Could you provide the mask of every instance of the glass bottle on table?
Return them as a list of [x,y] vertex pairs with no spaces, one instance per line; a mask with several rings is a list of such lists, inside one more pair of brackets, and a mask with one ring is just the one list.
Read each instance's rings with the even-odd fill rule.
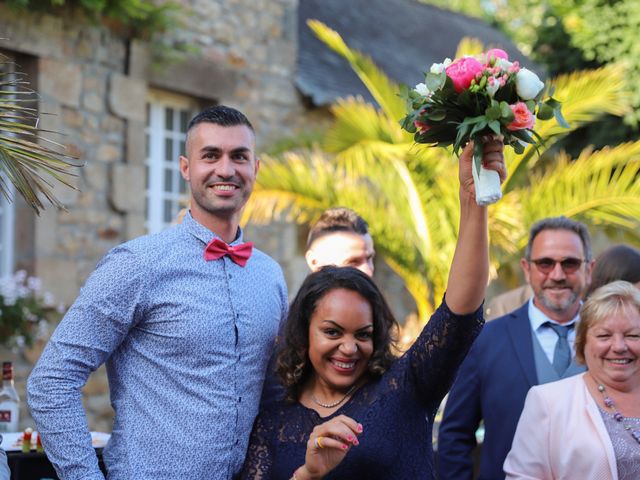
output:
[[0,432],[18,432],[20,399],[14,385],[13,370],[13,366],[11,362],[3,362],[2,367],[2,388],[0,391]]

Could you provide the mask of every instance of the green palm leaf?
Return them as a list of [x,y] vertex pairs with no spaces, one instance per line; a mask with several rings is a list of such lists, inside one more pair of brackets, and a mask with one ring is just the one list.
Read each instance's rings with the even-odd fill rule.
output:
[[38,213],[44,208],[40,195],[57,208],[64,208],[53,193],[52,189],[56,181],[73,189],[71,168],[78,166],[75,158],[65,153],[61,145],[46,138],[46,134],[53,133],[37,127],[38,115],[36,110],[28,105],[35,103],[34,94],[26,85],[20,74],[9,74],[4,70],[12,64],[8,58],[0,54],[0,122],[0,193],[10,200],[9,184],[12,184],[29,205]]
[[[625,84],[625,71],[622,65],[610,64],[594,70],[574,72],[570,74],[561,75],[551,80],[550,84],[555,87],[554,97],[563,102],[562,109],[563,115],[571,127],[568,129],[562,127],[554,120],[538,122],[535,129],[545,143],[543,150],[550,148],[556,141],[588,123],[596,120],[607,114],[621,116],[627,113],[630,107],[629,100],[629,93]],[[513,184],[517,184],[524,170],[534,167],[539,157],[534,147],[528,146],[523,155],[516,155],[512,149],[505,150],[505,156],[509,170],[508,177],[503,186],[504,190],[509,190]]]
[[386,115],[392,119],[399,120],[405,113],[405,105],[398,95],[399,90],[398,85],[389,79],[374,63],[369,57],[349,48],[339,34],[318,20],[308,20],[307,24],[317,37],[335,52],[345,58],[367,88]]

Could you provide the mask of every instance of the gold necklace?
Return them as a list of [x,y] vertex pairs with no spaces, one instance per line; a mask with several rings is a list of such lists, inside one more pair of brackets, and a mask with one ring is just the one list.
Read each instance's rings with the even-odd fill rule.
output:
[[310,393],[310,396],[313,402],[320,406],[328,409],[333,408],[341,404],[349,396],[354,392],[356,388],[356,384],[354,384],[346,393],[343,397],[336,401],[332,403],[324,403],[317,399],[313,393]]

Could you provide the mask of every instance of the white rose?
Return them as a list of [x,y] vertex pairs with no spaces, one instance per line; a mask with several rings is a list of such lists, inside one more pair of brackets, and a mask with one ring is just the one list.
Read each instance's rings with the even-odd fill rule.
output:
[[525,68],[521,68],[519,72],[516,75],[516,92],[521,99],[526,101],[535,98],[544,86],[544,84],[535,73]]
[[446,58],[443,63],[433,63],[430,69],[430,73],[435,74],[440,74],[444,72],[447,66],[448,67],[452,62],[451,58]]
[[415,86],[414,90],[419,94],[426,97],[430,95],[430,92],[428,88],[425,83],[420,83]]

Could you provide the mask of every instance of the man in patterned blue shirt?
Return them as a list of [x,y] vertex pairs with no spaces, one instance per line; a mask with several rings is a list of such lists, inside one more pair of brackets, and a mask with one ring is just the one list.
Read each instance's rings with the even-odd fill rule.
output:
[[180,157],[180,171],[191,188],[191,209],[180,224],[158,234],[138,238],[112,249],[100,262],[50,340],[28,381],[28,402],[48,456],[61,479],[103,479],[90,438],[80,391],[92,371],[106,363],[115,417],[111,438],[103,453],[109,479],[229,479],[241,468],[258,404],[269,355],[287,308],[287,293],[282,271],[270,257],[244,243],[239,223],[242,209],[251,194],[259,167],[253,128],[242,112],[219,105],[199,113],[188,125],[185,156]]
[[[10,480],[10,472],[5,451],[0,447],[0,480]],[[0,435],[0,445],[2,444],[2,435]]]

